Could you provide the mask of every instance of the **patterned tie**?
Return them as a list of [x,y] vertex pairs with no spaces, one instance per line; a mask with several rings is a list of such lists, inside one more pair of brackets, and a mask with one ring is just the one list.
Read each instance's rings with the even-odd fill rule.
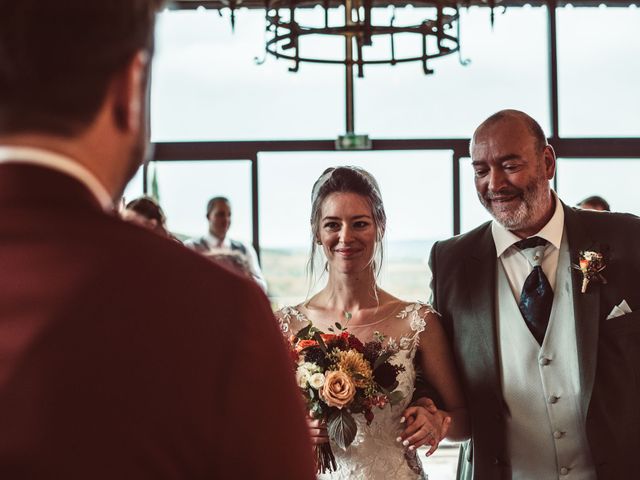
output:
[[544,247],[548,241],[539,237],[531,237],[515,243],[515,246],[520,249],[532,266],[533,269],[525,281],[523,287],[518,306],[525,321],[529,329],[540,345],[542,345],[548,323],[553,301],[553,292],[547,278],[540,265],[543,257]]

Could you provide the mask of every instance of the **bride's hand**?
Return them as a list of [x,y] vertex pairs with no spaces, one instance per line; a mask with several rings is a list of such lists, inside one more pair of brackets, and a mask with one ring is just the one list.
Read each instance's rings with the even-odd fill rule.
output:
[[309,413],[307,419],[307,423],[309,430],[312,445],[320,445],[328,442],[329,441],[327,428],[325,423],[321,420],[313,419]]
[[406,446],[413,450],[427,444],[431,446],[426,455],[429,456],[435,452],[440,442],[447,434],[451,422],[451,418],[444,410],[438,410],[430,400],[426,399],[423,401],[418,401],[416,405],[408,408],[403,412],[402,419],[407,425],[404,431],[398,439]]

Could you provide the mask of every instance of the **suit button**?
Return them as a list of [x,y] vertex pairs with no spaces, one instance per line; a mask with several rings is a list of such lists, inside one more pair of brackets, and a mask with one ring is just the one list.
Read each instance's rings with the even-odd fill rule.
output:
[[563,475],[567,475],[569,473],[569,469],[566,467],[561,467],[560,470],[560,474]]
[[557,403],[560,397],[554,395],[550,395],[548,399],[548,403],[553,404]]
[[493,464],[495,465],[499,465],[500,463],[500,461],[497,457],[493,459]]
[[539,360],[539,364],[542,366],[547,366],[552,361],[548,358],[544,357]]
[[554,439],[559,439],[563,437],[564,433],[560,431],[556,431],[552,433],[554,434],[553,435]]

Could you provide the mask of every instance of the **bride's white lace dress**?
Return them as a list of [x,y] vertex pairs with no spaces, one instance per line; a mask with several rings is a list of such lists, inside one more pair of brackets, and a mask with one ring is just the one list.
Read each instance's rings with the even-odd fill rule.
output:
[[[429,306],[421,303],[406,304],[395,316],[393,327],[389,333],[380,330],[387,338],[387,342],[397,342],[400,349],[393,359],[393,363],[404,367],[398,378],[399,384],[398,388],[404,395],[404,399],[396,405],[387,405],[382,409],[374,409],[375,417],[369,426],[361,413],[354,415],[358,428],[358,433],[353,443],[346,451],[332,443],[332,447],[338,467],[337,471],[330,474],[319,475],[318,479],[381,480],[385,479],[404,480],[426,479],[415,451],[411,451],[395,440],[405,428],[400,422],[402,412],[409,406],[413,394],[416,374],[413,361],[418,345],[419,333],[426,329],[426,315],[434,310]],[[285,336],[294,334],[310,322],[297,307],[285,307],[275,313]],[[373,330],[360,334],[357,328],[346,327],[363,342],[370,341]],[[374,329],[376,324],[370,324]]]

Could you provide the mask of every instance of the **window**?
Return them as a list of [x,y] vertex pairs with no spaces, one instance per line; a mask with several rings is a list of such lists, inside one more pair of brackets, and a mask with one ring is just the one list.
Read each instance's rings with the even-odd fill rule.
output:
[[640,159],[565,159],[559,158],[557,170],[558,192],[561,199],[569,206],[574,206],[588,196],[597,195],[601,196],[607,200],[611,206],[612,211],[632,213],[640,216],[640,191],[637,185],[640,174]]
[[[151,110],[152,140],[160,141],[233,140],[284,138],[290,139],[333,138],[344,131],[344,72],[340,66],[304,64],[297,73],[288,72],[292,62],[268,57],[264,64],[258,65],[254,59],[264,56],[265,29],[264,10],[241,10],[237,12],[235,32],[232,32],[228,15],[220,17],[216,11],[171,11],[161,14],[157,29],[157,49],[153,69]],[[310,10],[307,14],[322,17],[321,12]],[[311,51],[321,47],[311,43]]]
[[470,158],[462,158],[460,161],[460,178],[461,232],[464,233],[471,230],[476,227],[485,222],[492,219],[490,215],[480,202],[477,196],[474,180],[474,172]]
[[136,173],[134,177],[130,180],[125,189],[123,195],[124,202],[127,203],[130,201],[143,195],[144,188],[143,187],[143,167],[141,166]]
[[227,196],[232,204],[232,221],[228,237],[251,243],[252,233],[251,184],[251,161],[219,161],[211,162],[195,161],[153,162],[149,169],[149,183],[151,183],[156,168],[159,199],[167,218],[168,229],[182,238],[201,236],[208,232],[208,222],[206,218],[206,206],[209,199],[215,196]]
[[[421,63],[411,63],[365,67],[365,78],[356,80],[356,130],[376,138],[431,138],[470,137],[473,131],[483,119],[502,108],[516,108],[527,112],[539,121],[545,130],[549,131],[547,36],[546,8],[510,8],[502,15],[497,8],[494,28],[490,25],[489,8],[461,8],[461,39],[462,57],[471,61],[467,66],[460,65],[457,54],[453,54],[431,61],[430,66],[436,72],[432,75],[423,75]],[[421,9],[404,9],[396,9],[397,23],[419,22],[429,14]],[[398,40],[396,48],[406,53],[420,47],[419,37],[408,36],[402,41]],[[388,39],[384,38],[382,43],[371,48],[389,49]]]
[[636,8],[622,8],[601,7],[597,8],[560,8],[558,14],[559,118],[561,135],[566,137],[607,136],[640,136],[640,90],[637,85],[640,74],[640,37],[637,33],[640,22],[640,11]]

